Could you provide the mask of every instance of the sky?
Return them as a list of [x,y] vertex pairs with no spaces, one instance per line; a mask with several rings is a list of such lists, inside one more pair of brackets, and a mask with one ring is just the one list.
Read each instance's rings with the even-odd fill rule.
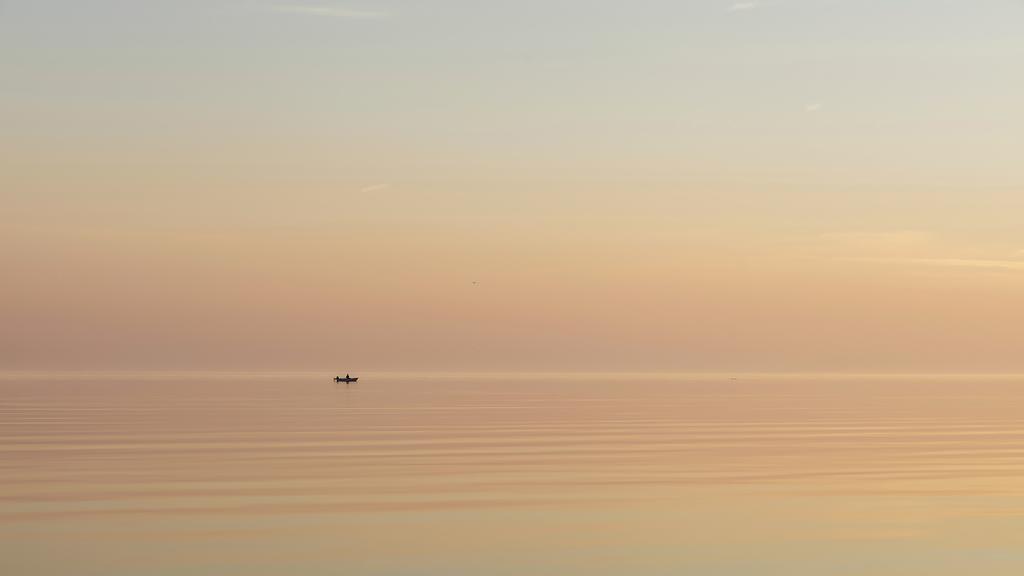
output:
[[757,0],[434,2],[295,0],[0,0],[0,370],[232,369],[568,371],[1024,372],[1020,327],[1024,325],[1024,74],[1024,2],[1007,0]]

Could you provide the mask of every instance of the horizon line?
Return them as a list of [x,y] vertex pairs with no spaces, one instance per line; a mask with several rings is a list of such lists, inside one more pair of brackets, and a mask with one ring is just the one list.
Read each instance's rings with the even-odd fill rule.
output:
[[[369,376],[380,377],[478,377],[482,378],[597,377],[675,378],[679,377],[706,378],[829,378],[833,379],[878,378],[1003,378],[1024,377],[1024,371],[995,371],[989,372],[955,371],[931,372],[909,371],[792,371],[788,370],[770,371],[731,371],[719,370],[687,371],[669,370],[649,371],[611,370],[604,371],[584,370],[560,370],[524,371],[493,370],[489,371],[473,370],[454,371],[450,370],[367,370],[357,373],[361,377]],[[303,370],[278,369],[256,370],[224,369],[90,369],[86,370],[64,369],[53,370],[39,369],[0,369],[0,381],[19,378],[38,379],[48,377],[70,377],[74,379],[110,378],[183,377],[257,377],[272,378],[295,377],[333,377],[338,372],[323,369]]]

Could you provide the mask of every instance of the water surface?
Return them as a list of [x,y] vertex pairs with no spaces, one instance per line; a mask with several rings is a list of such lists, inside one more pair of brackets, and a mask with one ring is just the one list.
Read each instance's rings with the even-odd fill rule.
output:
[[1024,377],[895,377],[624,375],[365,375],[357,385],[334,384],[326,374],[121,374],[6,374],[0,377],[0,573],[19,575],[443,575],[514,574],[887,575],[1020,574],[1024,566]]

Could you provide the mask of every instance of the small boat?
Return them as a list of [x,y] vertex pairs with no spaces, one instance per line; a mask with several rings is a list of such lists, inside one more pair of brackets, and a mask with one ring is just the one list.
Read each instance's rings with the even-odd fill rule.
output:
[[345,377],[336,376],[333,380],[337,383],[343,382],[348,383],[353,383],[358,381],[358,377],[350,377],[347,373]]

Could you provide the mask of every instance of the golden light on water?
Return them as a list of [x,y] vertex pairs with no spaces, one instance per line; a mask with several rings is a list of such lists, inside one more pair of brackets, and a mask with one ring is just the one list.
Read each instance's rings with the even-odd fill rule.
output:
[[838,558],[855,557],[874,574],[958,574],[984,550],[1006,556],[991,568],[1000,575],[1021,568],[1015,557],[1024,498],[1021,488],[1022,377],[826,377],[641,375],[433,376],[370,375],[365,384],[347,386],[304,375],[109,375],[81,380],[8,375],[3,381],[2,467],[0,515],[3,567],[11,573],[63,574],[85,565],[97,573],[214,573],[226,566],[259,574],[291,570],[307,574],[333,574],[341,567],[366,573],[561,572],[599,574],[686,569],[712,574],[741,574],[751,565],[803,575],[833,570]]

